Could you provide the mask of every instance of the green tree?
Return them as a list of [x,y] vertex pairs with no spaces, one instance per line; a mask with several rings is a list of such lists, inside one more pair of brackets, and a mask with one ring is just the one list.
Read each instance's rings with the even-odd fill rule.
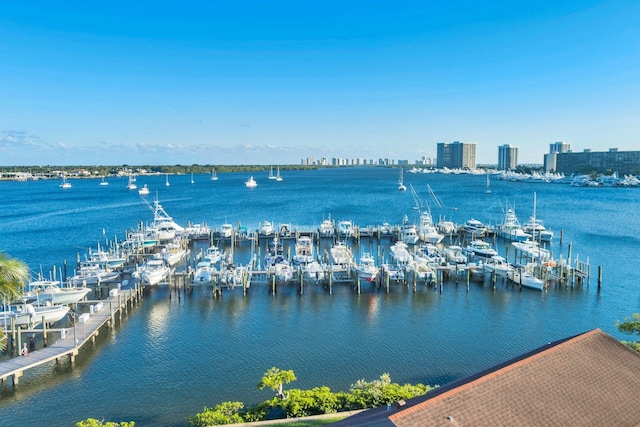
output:
[[196,427],[206,427],[214,425],[221,425],[228,424],[243,423],[244,419],[239,412],[243,409],[244,405],[242,402],[235,402],[229,401],[218,404],[213,408],[204,407],[204,411],[188,418],[189,426]]
[[88,418],[87,420],[77,422],[75,427],[134,427],[136,423],[132,421],[130,422],[106,422],[92,418]]
[[284,385],[296,380],[293,370],[281,370],[275,367],[272,367],[264,374],[261,380],[256,387],[261,390],[267,387],[273,390],[278,398],[284,399],[283,386]]
[[[622,323],[616,321],[616,326],[618,329],[620,331],[627,334],[634,334],[640,336],[640,313],[635,313],[629,318],[625,318]],[[640,352],[640,339],[635,341],[622,341],[624,344],[637,351]]]
[[[22,292],[22,290],[29,278],[29,271],[27,266],[22,261],[8,257],[5,253],[0,253],[0,298],[4,299],[11,300],[19,296]],[[0,350],[6,350],[7,343],[7,339],[2,329],[0,329]]]

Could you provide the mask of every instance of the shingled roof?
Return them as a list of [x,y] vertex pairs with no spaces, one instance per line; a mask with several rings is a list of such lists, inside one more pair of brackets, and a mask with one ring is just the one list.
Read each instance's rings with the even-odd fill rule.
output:
[[346,419],[336,424],[340,426],[387,426],[410,427],[439,426],[552,426],[640,426],[640,354],[628,348],[599,328],[567,339],[555,342],[473,376],[445,385],[389,411],[384,408],[373,409]]

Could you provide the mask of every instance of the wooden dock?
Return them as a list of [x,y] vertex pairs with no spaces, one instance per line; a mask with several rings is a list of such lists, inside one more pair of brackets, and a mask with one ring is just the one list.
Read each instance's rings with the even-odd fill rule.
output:
[[74,318],[74,326],[54,329],[21,329],[7,332],[19,353],[23,342],[22,335],[43,334],[46,342],[46,334],[55,334],[60,337],[52,344],[29,353],[28,356],[17,356],[0,363],[0,382],[3,386],[11,377],[13,387],[17,386],[25,371],[53,361],[60,363],[64,358],[69,357],[69,361],[73,365],[80,349],[89,343],[94,343],[101,329],[105,326],[114,327],[116,319],[121,320],[122,315],[142,299],[142,288],[137,286],[133,288],[119,291],[115,288],[105,300],[78,301],[78,311],[81,306],[85,312]]

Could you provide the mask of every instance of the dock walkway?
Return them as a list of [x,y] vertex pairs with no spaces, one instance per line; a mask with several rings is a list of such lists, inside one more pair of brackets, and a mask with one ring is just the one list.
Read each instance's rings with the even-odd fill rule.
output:
[[[59,363],[61,359],[68,356],[72,365],[80,349],[89,342],[93,343],[104,325],[111,327],[115,324],[115,316],[121,317],[123,310],[127,310],[129,304],[133,305],[142,297],[142,288],[134,288],[112,293],[107,299],[102,300],[82,301],[76,304],[90,305],[89,313],[83,313],[75,319],[74,326],[64,328],[19,330],[15,333],[21,335],[33,333],[59,333],[61,337],[52,344],[29,353],[28,356],[17,356],[0,363],[0,383],[4,384],[10,377],[14,387],[18,385],[19,379],[26,371],[52,361]],[[18,337],[18,343],[22,342]]]

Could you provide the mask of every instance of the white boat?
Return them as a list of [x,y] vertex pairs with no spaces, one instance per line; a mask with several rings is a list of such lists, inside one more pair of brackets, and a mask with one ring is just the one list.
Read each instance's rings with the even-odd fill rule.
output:
[[144,183],[143,187],[142,187],[138,189],[138,193],[141,195],[148,195],[150,191],[146,183],[145,185]]
[[318,229],[319,235],[319,237],[324,238],[329,238],[334,236],[335,230],[334,224],[330,217],[328,219],[324,219],[321,223]]
[[120,277],[120,272],[110,270],[94,265],[81,265],[76,274],[68,279],[68,284],[72,286],[84,286],[92,284],[105,283],[117,281]]
[[403,168],[400,168],[398,186],[398,190],[402,191],[406,191],[407,187],[404,185],[403,178]]
[[273,169],[273,168],[271,165],[270,171],[268,177],[268,179],[273,180],[275,180],[277,178],[275,174],[274,176]]
[[210,239],[211,230],[209,226],[204,223],[197,223],[189,226],[185,228],[185,232],[190,239],[195,240]]
[[453,264],[467,264],[467,257],[463,253],[463,248],[459,246],[455,245],[451,245],[447,247],[443,251],[446,261]]
[[208,284],[212,282],[213,278],[217,272],[217,270],[210,262],[206,261],[200,261],[196,266],[193,278],[193,284]]
[[150,259],[143,265],[140,277],[143,283],[153,286],[158,284],[169,276],[171,270],[166,264],[164,260],[160,259]]
[[444,239],[444,235],[439,233],[438,232],[433,222],[431,214],[427,211],[423,211],[420,215],[420,220],[418,228],[418,235],[420,240],[427,243],[437,245]]
[[403,223],[401,227],[401,240],[406,243],[413,245],[417,243],[419,239],[417,228],[415,224],[408,221],[408,218],[405,214],[404,218]]
[[2,311],[0,311],[0,325],[5,328],[9,327],[13,318],[15,326],[20,327],[24,326],[29,327],[33,327],[40,324],[43,320],[47,324],[51,324],[63,319],[69,311],[69,307],[64,305],[36,305],[28,303],[20,303],[22,304],[8,305],[4,306]]
[[66,177],[67,176],[63,174],[62,179],[63,177],[63,181],[59,186],[59,187],[64,189],[71,188],[72,186],[70,182],[67,182]]
[[153,207],[147,202],[149,208],[153,211],[154,215],[153,221],[148,228],[154,230],[157,234],[158,239],[160,242],[172,240],[179,234],[184,233],[185,229],[174,221],[172,217],[167,213],[156,198]]
[[544,288],[544,282],[533,275],[530,270],[530,266],[517,266],[510,270],[508,274],[508,278],[515,283],[528,288],[542,291]]
[[484,236],[488,230],[487,226],[478,220],[472,218],[472,219],[468,220],[458,228],[460,230],[472,235],[472,236],[479,237]]
[[221,225],[220,233],[220,237],[225,238],[230,238],[233,236],[234,230],[233,225],[231,224],[226,223]]
[[85,287],[61,287],[60,281],[44,280],[35,280],[29,282],[25,287],[25,291],[22,296],[23,299],[36,300],[42,303],[47,302],[56,305],[63,305],[75,303],[83,299],[92,289]]
[[322,266],[319,262],[315,260],[307,264],[302,267],[302,271],[305,278],[312,280],[318,281],[324,279],[325,274]]
[[534,241],[529,240],[522,242],[512,242],[512,246],[522,253],[521,254],[533,261],[546,261],[551,259],[551,255],[550,251],[544,248],[540,247],[538,243]]
[[273,223],[267,220],[264,220],[260,225],[258,232],[259,236],[262,237],[267,237],[273,235],[274,231]]
[[245,186],[248,188],[253,188],[257,187],[257,183],[253,177],[251,175],[247,181],[245,181]]
[[523,241],[528,240],[531,236],[524,231],[521,226],[516,216],[514,211],[511,207],[507,207],[503,221],[497,228],[497,232],[499,236],[505,239],[512,241]]
[[402,241],[399,241],[390,246],[389,251],[390,249],[390,254],[396,263],[400,265],[405,265],[409,263],[413,259],[411,254],[408,249],[408,247],[406,243]]
[[166,175],[165,186],[170,186],[169,180],[168,177],[168,172]]
[[213,171],[212,169],[212,174],[210,179],[213,181],[219,180],[218,179],[218,178],[215,172],[215,168]]
[[490,275],[495,273],[496,277],[506,277],[511,268],[503,256],[495,255],[488,260],[484,263],[483,268],[485,273]]
[[193,172],[191,172],[191,184],[194,184],[195,182],[193,176]]
[[375,281],[377,279],[379,272],[379,268],[376,266],[374,257],[369,253],[364,253],[361,256],[358,264],[352,267],[353,271],[358,274],[358,277],[365,280],[369,282]]
[[187,256],[187,252],[178,241],[174,241],[167,244],[161,251],[158,258],[159,258],[165,261],[165,263],[172,267],[179,263]]
[[284,260],[273,265],[270,269],[271,274],[275,276],[277,283],[285,283],[292,280],[294,276],[294,269],[288,261]]
[[490,259],[492,256],[498,255],[497,251],[490,246],[487,242],[480,240],[473,240],[463,249],[463,253],[469,258],[475,257],[476,258]]
[[485,193],[487,194],[491,194],[490,185],[490,178],[488,173],[486,176],[486,189]]
[[353,256],[350,248],[341,242],[336,242],[330,249],[331,260],[334,265],[347,266],[351,265],[353,262]]
[[106,180],[105,182],[105,178],[103,175],[101,182],[98,184],[101,186],[108,186],[109,184]]
[[408,271],[412,272],[414,276],[416,281],[423,282],[429,282],[433,281],[435,277],[435,273],[433,269],[427,262],[419,260],[414,260],[409,263],[406,267]]
[[219,248],[214,245],[207,248],[204,258],[206,260],[211,264],[216,264],[222,261],[223,255]]
[[312,239],[308,236],[300,236],[297,240],[295,246],[295,253],[293,257],[294,264],[299,265],[304,265],[309,263],[314,260],[314,255],[313,244]]
[[337,229],[337,234],[339,238],[346,239],[353,237],[355,231],[353,223],[351,220],[342,220],[338,222]]
[[279,182],[284,180],[283,179],[280,174],[279,166],[278,165],[277,172],[275,180]]
[[135,175],[129,175],[128,182],[126,188],[130,190],[134,190],[137,189],[136,180],[136,179]]
[[539,240],[545,242],[550,242],[553,237],[553,233],[551,230],[547,230],[544,225],[542,220],[536,218],[536,206],[537,202],[536,193],[534,192],[533,214],[527,222],[523,224],[523,230],[532,236],[533,240]]
[[382,265],[382,269],[384,276],[389,278],[389,280],[396,281],[403,281],[405,277],[404,275],[404,271],[402,267],[396,264],[392,263],[386,263]]

